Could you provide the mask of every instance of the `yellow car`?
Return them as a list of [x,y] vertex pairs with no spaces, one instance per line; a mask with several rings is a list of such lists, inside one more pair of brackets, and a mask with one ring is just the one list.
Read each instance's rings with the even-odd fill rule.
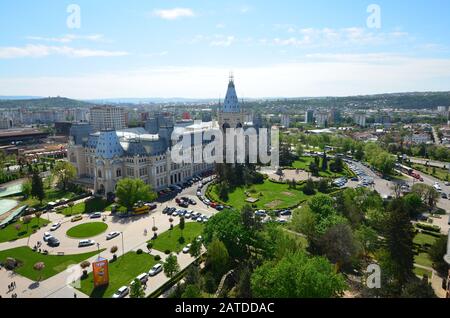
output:
[[71,218],[71,222],[76,222],[82,220],[83,218],[81,215],[77,215]]

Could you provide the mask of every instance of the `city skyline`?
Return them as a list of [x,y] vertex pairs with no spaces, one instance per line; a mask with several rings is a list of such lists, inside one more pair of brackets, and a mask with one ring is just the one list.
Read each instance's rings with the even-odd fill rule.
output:
[[[450,4],[434,1],[417,1],[412,4],[406,1],[375,1],[381,11],[379,24],[366,22],[373,14],[370,1],[344,1],[339,3],[295,1],[285,1],[283,6],[255,1],[160,1],[125,3],[114,1],[76,1],[78,8],[71,7],[71,2],[42,1],[38,4],[30,1],[0,4],[0,28],[9,30],[0,38],[0,95],[63,96],[80,99],[124,98],[224,98],[221,88],[229,72],[234,71],[239,88],[239,95],[244,98],[285,97],[343,96],[414,91],[447,91],[450,83],[450,41],[446,35],[449,25],[445,15]],[[79,26],[76,19],[77,9],[79,9]]]

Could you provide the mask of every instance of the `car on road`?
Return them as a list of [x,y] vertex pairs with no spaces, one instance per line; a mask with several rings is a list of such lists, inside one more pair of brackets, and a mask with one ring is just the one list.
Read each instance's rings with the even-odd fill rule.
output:
[[190,219],[192,217],[192,213],[189,211],[188,210],[184,216],[186,219]]
[[101,212],[93,212],[95,213],[91,213],[89,216],[90,219],[97,219],[102,217],[102,216]]
[[202,196],[202,192],[201,191],[197,191],[196,195],[199,197]]
[[126,297],[129,293],[129,288],[126,286],[122,286],[113,294],[112,298],[122,298]]
[[163,268],[162,264],[157,264],[152,267],[152,268],[149,272],[149,276],[153,276],[152,277],[157,275],[158,273],[162,272]]
[[189,253],[190,249],[192,245],[193,244],[188,244],[187,246],[183,248],[182,252],[185,254]]
[[83,219],[82,215],[75,215],[77,216],[73,216],[71,219],[71,222],[75,222],[79,221]]
[[113,232],[112,232],[108,234],[107,233],[106,240],[110,240],[115,238],[119,236],[120,234],[120,232],[115,231]]
[[47,232],[45,232],[43,238],[44,242],[46,242],[52,237],[53,237],[51,233]]
[[197,202],[195,200],[191,199],[189,199],[189,204],[193,205],[197,205]]
[[202,217],[203,222],[205,223],[209,221],[209,217],[205,215]]
[[441,194],[441,198],[444,199],[448,199],[449,198],[447,194],[443,192]]
[[450,186],[450,181],[449,183],[448,181],[443,184],[446,186]]
[[89,240],[83,240],[79,241],[78,247],[87,247],[91,246],[95,244],[95,241],[93,240],[87,239]]
[[51,238],[48,238],[47,242],[48,246],[53,247],[58,247],[60,245],[60,241],[58,239],[54,237],[49,237]]
[[59,228],[61,227],[61,223],[58,222],[51,225],[53,226],[50,227],[50,231],[55,231]]
[[163,209],[162,214],[168,214],[169,212],[170,210],[171,212],[171,208],[169,207],[167,207]]

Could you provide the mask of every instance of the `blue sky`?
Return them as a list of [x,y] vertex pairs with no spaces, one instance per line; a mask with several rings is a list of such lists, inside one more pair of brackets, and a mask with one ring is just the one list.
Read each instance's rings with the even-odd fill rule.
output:
[[[139,0],[120,1],[108,0],[77,0],[65,1],[43,0],[0,1],[0,95],[66,96],[76,98],[137,97],[176,97],[217,98],[223,95],[229,71],[235,72],[239,96],[247,97],[350,95],[406,91],[450,90],[450,21],[448,17],[450,2],[442,0],[391,1],[331,0],[308,1],[292,0],[266,1],[216,0],[167,0],[163,1]],[[80,28],[69,28],[67,22],[70,15],[66,10],[71,3],[80,7]],[[375,3],[381,10],[380,18],[381,28],[375,28],[366,22],[370,15],[366,8]]]

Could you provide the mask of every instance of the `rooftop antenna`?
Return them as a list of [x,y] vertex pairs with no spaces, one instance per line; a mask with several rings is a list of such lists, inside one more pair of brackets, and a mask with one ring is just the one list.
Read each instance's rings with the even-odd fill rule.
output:
[[229,77],[229,81],[232,82],[234,82],[234,76],[233,71],[230,71]]

